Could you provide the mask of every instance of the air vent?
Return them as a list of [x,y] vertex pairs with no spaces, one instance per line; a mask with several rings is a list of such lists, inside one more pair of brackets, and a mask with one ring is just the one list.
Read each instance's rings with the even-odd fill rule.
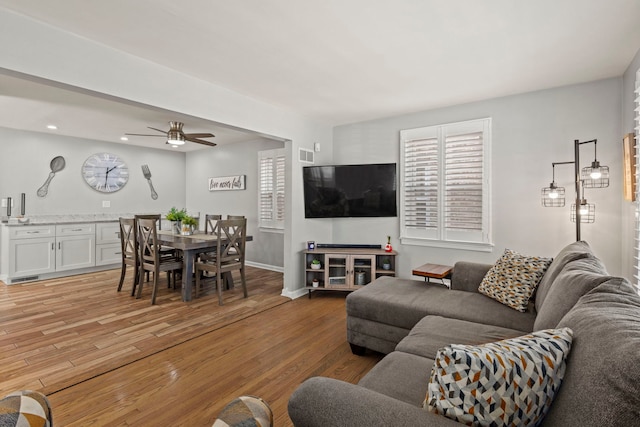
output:
[[302,163],[306,163],[313,164],[314,162],[314,153],[312,150],[301,148],[299,148],[299,161]]
[[28,276],[26,277],[25,277],[13,279],[11,281],[12,284],[22,282],[38,280],[39,278],[39,276]]

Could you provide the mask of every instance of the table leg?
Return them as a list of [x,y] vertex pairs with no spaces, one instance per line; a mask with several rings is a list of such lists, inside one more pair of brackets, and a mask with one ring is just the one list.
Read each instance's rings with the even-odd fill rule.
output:
[[190,250],[184,250],[183,253],[183,264],[182,287],[182,298],[184,302],[191,301],[192,297],[193,271],[193,266],[194,252]]

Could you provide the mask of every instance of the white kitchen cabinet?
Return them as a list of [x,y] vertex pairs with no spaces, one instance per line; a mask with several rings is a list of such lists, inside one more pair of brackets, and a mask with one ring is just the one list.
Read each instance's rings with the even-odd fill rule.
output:
[[91,223],[85,223],[83,224],[60,224],[56,226],[56,271],[60,271],[91,267],[95,266],[95,224]]
[[100,266],[116,264],[121,262],[122,256],[120,238],[119,222],[96,223],[96,266]]
[[19,278],[36,276],[40,274],[49,273],[55,271],[55,261],[56,257],[55,244],[55,237],[40,237],[34,232],[31,236],[23,238],[11,239],[9,243],[9,277],[19,277]]
[[121,261],[118,229],[118,222],[95,222],[52,224],[48,225],[34,224],[1,226],[1,241],[2,253],[0,257],[0,279],[7,284],[59,277],[80,272],[98,271],[113,267]]

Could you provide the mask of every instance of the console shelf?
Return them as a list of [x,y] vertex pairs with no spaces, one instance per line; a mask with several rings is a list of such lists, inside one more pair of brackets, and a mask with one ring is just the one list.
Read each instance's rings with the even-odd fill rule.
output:
[[[382,249],[350,248],[318,248],[304,251],[305,288],[309,290],[309,298],[312,291],[353,291],[367,285],[378,277],[385,276],[395,276],[396,257],[397,251],[386,252]],[[311,262],[317,259],[320,263],[320,268],[312,268]]]

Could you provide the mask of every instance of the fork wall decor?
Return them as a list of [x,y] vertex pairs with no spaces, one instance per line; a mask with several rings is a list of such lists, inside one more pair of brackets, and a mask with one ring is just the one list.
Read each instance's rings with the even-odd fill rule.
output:
[[148,165],[144,164],[141,168],[144,176],[148,183],[150,188],[151,194],[151,198],[154,200],[158,199],[158,195],[154,188],[153,184],[151,180],[151,176],[152,176],[149,168]]

